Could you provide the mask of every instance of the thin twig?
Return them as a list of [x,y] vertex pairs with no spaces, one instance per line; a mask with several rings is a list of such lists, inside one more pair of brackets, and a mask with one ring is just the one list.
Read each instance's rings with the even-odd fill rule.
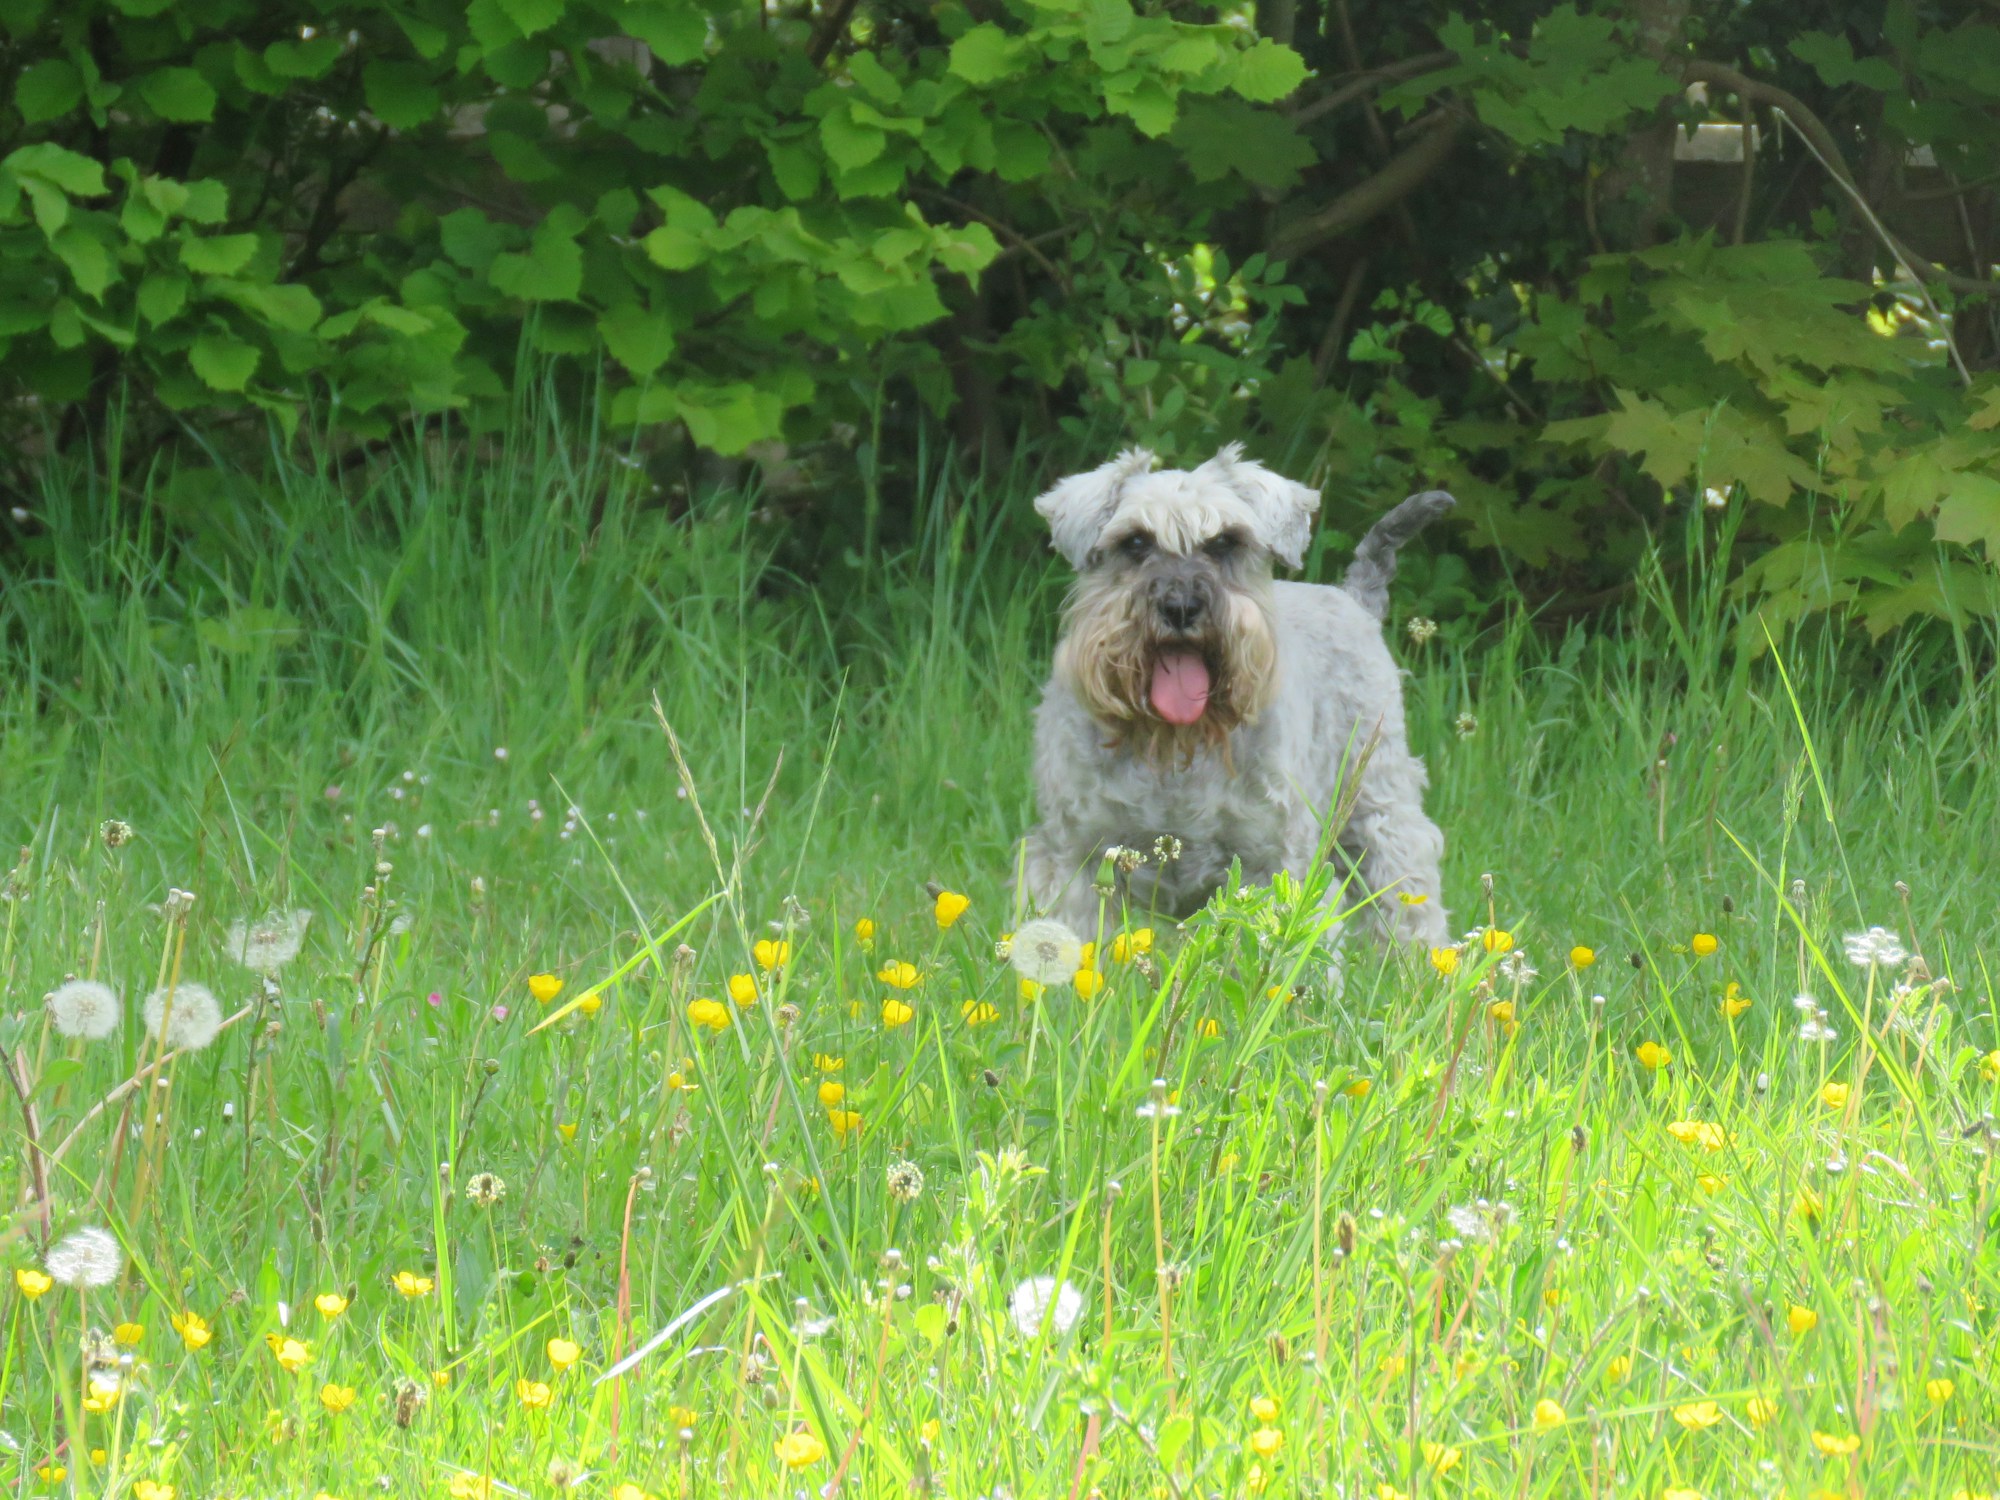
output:
[[[60,1163],[87,1125],[113,1104],[120,1102],[140,1086],[145,1079],[181,1056],[190,1049],[178,1049],[167,1053],[137,1071],[130,1077],[114,1087],[107,1095],[83,1115],[55,1150],[47,1154],[47,1162],[52,1165]],[[247,1006],[219,1024],[218,1034],[250,1016],[254,1007]]]
[[5,1072],[18,1097],[23,1113],[31,1177],[42,1226],[42,1239],[45,1249],[52,1235],[52,1225],[46,1166],[42,1148],[38,1114],[33,1104],[27,1076],[25,1050],[17,1048]]

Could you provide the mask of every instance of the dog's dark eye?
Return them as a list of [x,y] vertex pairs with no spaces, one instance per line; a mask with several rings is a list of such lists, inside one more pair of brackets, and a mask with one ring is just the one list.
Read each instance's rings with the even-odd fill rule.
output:
[[1150,554],[1154,546],[1153,537],[1143,532],[1136,532],[1124,539],[1119,545],[1119,550],[1129,560],[1138,561]]
[[1205,543],[1203,549],[1207,556],[1219,561],[1227,560],[1237,554],[1242,546],[1242,538],[1233,532],[1226,532],[1216,536]]

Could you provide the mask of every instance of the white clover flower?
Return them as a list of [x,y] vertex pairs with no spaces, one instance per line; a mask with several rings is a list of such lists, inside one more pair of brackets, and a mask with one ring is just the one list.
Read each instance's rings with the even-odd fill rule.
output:
[[1459,1205],[1449,1209],[1446,1214],[1447,1222],[1458,1239],[1474,1243],[1485,1241],[1491,1237],[1492,1227],[1486,1215],[1473,1205]]
[[109,1231],[95,1227],[86,1227],[75,1231],[49,1249],[44,1262],[48,1275],[57,1282],[76,1289],[99,1288],[115,1282],[123,1270],[124,1256],[118,1241]]
[[184,980],[175,987],[157,989],[147,997],[142,1007],[142,1015],[149,1032],[155,1039],[163,1039],[169,1047],[179,1050],[200,1050],[212,1043],[221,1028],[222,1013],[220,1004],[207,986]]
[[1029,1338],[1038,1336],[1046,1322],[1053,1338],[1066,1336],[1080,1319],[1085,1309],[1084,1295],[1066,1280],[1059,1282],[1053,1276],[1037,1276],[1018,1284],[1010,1294],[1008,1307],[1011,1319],[1022,1336]]
[[1041,919],[1028,922],[1015,932],[1010,946],[1009,959],[1016,972],[1024,978],[1043,985],[1058,985],[1069,981],[1077,971],[1082,959],[1082,942],[1063,924],[1053,920]]
[[1907,957],[1906,951],[1897,935],[1879,926],[1872,926],[1864,932],[1845,935],[1843,945],[1846,956],[1851,963],[1860,968],[1878,967],[1891,968],[1901,965]]
[[307,928],[315,914],[306,908],[268,915],[252,925],[238,919],[231,923],[225,942],[226,952],[235,962],[256,973],[272,977],[297,957]]
[[109,986],[93,980],[74,979],[64,983],[48,995],[46,1005],[53,1025],[60,1034],[71,1039],[98,1040],[107,1037],[117,1029],[122,1014],[117,995]]

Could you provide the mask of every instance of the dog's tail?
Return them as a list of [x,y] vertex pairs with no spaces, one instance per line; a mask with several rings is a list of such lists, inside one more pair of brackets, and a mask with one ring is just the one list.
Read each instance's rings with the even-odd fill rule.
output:
[[1445,491],[1435,490],[1412,494],[1379,520],[1362,539],[1340,586],[1356,598],[1376,619],[1386,618],[1389,586],[1396,573],[1398,552],[1421,530],[1455,506],[1455,498]]

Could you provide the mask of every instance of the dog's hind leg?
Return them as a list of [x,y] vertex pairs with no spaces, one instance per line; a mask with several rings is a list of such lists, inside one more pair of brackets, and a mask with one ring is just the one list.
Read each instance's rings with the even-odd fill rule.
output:
[[1374,909],[1383,931],[1393,937],[1439,947],[1448,942],[1449,918],[1442,904],[1441,868],[1444,840],[1441,831],[1422,809],[1427,776],[1420,760],[1385,746],[1372,756],[1362,776],[1358,798],[1341,842],[1353,851],[1362,892],[1377,893]]

